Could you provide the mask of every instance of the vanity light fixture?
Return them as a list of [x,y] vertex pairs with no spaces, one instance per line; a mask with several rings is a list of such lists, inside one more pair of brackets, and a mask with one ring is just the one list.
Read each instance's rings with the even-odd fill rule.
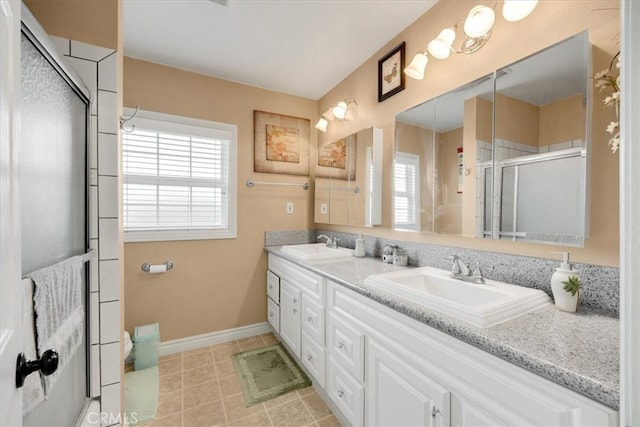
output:
[[504,0],[504,3],[502,11],[503,16],[506,21],[512,22],[516,22],[523,19],[529,15],[535,8],[537,6],[538,0]]
[[340,121],[348,121],[353,120],[358,117],[357,107],[358,105],[354,98],[350,98],[339,102],[334,106],[328,109],[321,117],[316,124],[315,128],[323,132],[326,132],[328,123],[336,119]]
[[428,59],[427,52],[418,52],[414,57],[410,64],[404,69],[404,73],[408,76],[414,79],[421,80],[424,78],[424,74],[426,67],[428,63]]
[[[422,80],[428,62],[427,51],[430,56],[440,59],[447,59],[451,52],[469,54],[474,53],[486,44],[491,35],[491,31],[495,22],[495,13],[494,8],[482,5],[477,5],[470,10],[463,24],[464,39],[458,51],[452,46],[456,38],[456,30],[461,22],[444,29],[428,44],[426,52],[418,52],[409,65],[404,69],[404,73],[411,78]],[[516,22],[528,16],[536,7],[538,0],[504,0],[502,12],[504,19],[509,22]]]

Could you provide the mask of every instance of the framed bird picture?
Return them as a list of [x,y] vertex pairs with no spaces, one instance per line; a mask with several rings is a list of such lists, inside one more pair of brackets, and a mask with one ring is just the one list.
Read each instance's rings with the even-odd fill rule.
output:
[[405,42],[402,42],[381,59],[378,62],[378,102],[381,102],[401,91],[405,88],[405,77],[403,71],[405,64]]

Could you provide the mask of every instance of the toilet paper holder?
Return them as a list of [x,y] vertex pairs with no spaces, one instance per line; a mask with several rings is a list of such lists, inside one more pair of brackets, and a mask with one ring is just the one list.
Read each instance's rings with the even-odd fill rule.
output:
[[173,268],[173,264],[172,261],[166,261],[165,263],[158,265],[151,265],[153,264],[147,262],[143,263],[141,267],[142,271],[149,273],[151,270],[152,266],[155,267],[165,266],[167,272]]

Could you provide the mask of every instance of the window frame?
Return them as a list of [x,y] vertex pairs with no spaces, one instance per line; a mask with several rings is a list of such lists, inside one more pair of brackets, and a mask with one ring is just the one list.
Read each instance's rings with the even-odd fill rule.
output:
[[[134,109],[124,108],[124,117],[134,117],[126,122],[125,126],[129,129],[133,126],[139,125],[141,128],[155,131],[175,133],[197,137],[212,138],[220,138],[222,134],[230,135],[227,155],[228,159],[227,216],[227,227],[223,229],[189,229],[185,228],[177,229],[151,230],[127,230],[124,226],[124,211],[123,218],[124,242],[176,241],[199,240],[232,239],[237,238],[237,138],[238,132],[237,125],[149,111],[140,110],[136,113]],[[122,188],[123,194],[126,176],[122,170]],[[124,165],[124,152],[121,159]],[[122,137],[124,147],[124,131]],[[123,210],[125,201],[123,195]],[[159,176],[160,181],[165,179]]]
[[[416,154],[403,152],[395,152],[393,175],[394,175],[394,195],[393,199],[394,203],[393,210],[393,225],[395,230],[420,231],[421,227],[421,221],[420,214],[421,210],[420,201],[420,156]],[[415,222],[405,222],[399,223],[396,217],[396,202],[398,195],[395,188],[396,168],[399,164],[413,167],[415,172],[415,194],[412,194],[408,191],[403,191],[401,195],[413,200],[413,213],[415,218]]]

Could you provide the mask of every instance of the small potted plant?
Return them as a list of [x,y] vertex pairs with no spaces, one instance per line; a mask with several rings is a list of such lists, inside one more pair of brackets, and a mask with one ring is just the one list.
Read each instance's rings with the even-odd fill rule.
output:
[[579,304],[580,294],[580,290],[582,287],[582,283],[578,276],[569,276],[566,281],[562,281],[564,291],[564,295],[560,296],[556,300],[556,306],[563,311],[572,312],[576,312]]

